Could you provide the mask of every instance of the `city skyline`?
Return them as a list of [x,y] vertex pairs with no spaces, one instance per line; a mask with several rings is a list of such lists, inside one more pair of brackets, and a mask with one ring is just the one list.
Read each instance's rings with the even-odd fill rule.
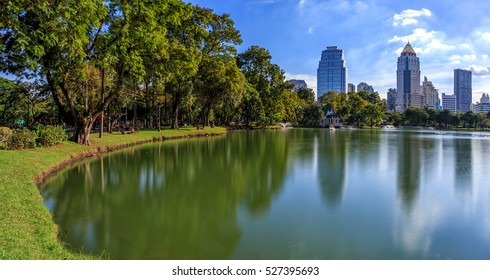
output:
[[471,69],[473,73],[473,102],[478,101],[482,94],[490,92],[490,17],[486,14],[490,7],[490,3],[473,1],[459,1],[447,0],[434,2],[420,1],[401,2],[368,0],[364,1],[334,0],[330,1],[312,0],[255,0],[233,1],[193,0],[188,2],[213,9],[218,13],[226,13],[230,14],[242,36],[244,42],[237,50],[242,52],[252,45],[258,45],[269,50],[275,63],[279,65],[286,73],[286,79],[302,79],[316,91],[316,72],[321,53],[326,47],[335,45],[344,50],[345,59],[349,69],[349,78],[347,82],[355,84],[365,82],[372,85],[385,99],[389,88],[396,88],[396,60],[409,40],[420,59],[422,76],[427,76],[440,93],[453,94],[453,69]]

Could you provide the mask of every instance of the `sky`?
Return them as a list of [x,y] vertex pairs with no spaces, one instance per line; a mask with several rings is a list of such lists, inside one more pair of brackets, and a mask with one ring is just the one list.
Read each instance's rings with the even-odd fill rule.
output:
[[396,69],[397,59],[408,40],[420,58],[421,76],[421,83],[425,75],[441,93],[453,94],[453,81],[454,69],[465,69],[473,71],[473,102],[479,101],[483,92],[490,93],[490,1],[474,0],[402,1],[382,0],[242,0],[186,0],[193,4],[213,9],[218,14],[229,13],[242,36],[243,44],[237,48],[241,53],[253,45],[258,45],[268,50],[271,54],[273,63],[277,64],[285,71],[287,79],[304,79],[310,88],[316,89],[316,73],[322,50],[329,46],[337,46],[343,50],[348,70],[348,82],[356,85],[362,82],[369,83],[384,99],[389,88],[396,88]]

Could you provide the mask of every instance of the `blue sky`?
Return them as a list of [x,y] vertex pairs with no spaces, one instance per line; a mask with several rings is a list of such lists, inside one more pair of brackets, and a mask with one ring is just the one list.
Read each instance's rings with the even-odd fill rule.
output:
[[243,42],[238,51],[243,51],[252,45],[258,45],[269,50],[273,58],[273,62],[279,65],[286,73],[287,78],[296,78],[305,79],[310,87],[316,90],[316,71],[322,50],[327,46],[335,45],[344,50],[344,54],[349,72],[348,82],[358,85],[361,81],[370,84],[385,98],[388,88],[396,87],[396,60],[408,39],[421,61],[421,81],[425,75],[441,93],[453,94],[453,70],[458,68],[473,70],[473,102],[478,101],[483,92],[490,92],[490,1],[472,0],[461,1],[447,0],[438,1],[348,0],[213,0],[190,0],[188,2],[213,9],[218,14],[229,13],[242,35]]

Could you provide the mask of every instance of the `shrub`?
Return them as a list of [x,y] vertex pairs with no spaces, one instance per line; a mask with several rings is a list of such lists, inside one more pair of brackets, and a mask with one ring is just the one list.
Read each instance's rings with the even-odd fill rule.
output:
[[12,135],[12,131],[10,128],[6,127],[0,127],[0,149],[7,149],[7,146],[10,139]]
[[35,130],[37,134],[37,141],[40,147],[41,146],[52,146],[61,143],[66,140],[67,140],[67,136],[63,129],[59,126],[47,126],[39,125],[37,126],[36,126]]
[[23,129],[14,129],[12,133],[12,135],[9,142],[8,143],[8,149],[18,149],[31,148],[36,147],[36,141],[37,135],[35,132],[31,131],[26,128],[21,128]]

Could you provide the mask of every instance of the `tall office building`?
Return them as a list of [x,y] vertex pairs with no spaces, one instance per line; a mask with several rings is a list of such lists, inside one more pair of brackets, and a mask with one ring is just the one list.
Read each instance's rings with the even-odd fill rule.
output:
[[456,69],[454,71],[454,93],[456,96],[456,109],[463,113],[469,111],[472,101],[472,72],[468,70]]
[[[397,90],[396,111],[404,112],[410,105],[411,107],[413,101],[420,103],[420,63],[418,58],[410,43],[407,43],[400,56],[398,59],[397,68]],[[413,104],[416,106],[420,104]]]
[[317,96],[320,97],[325,93],[329,91],[334,91],[338,93],[347,93],[347,80],[348,72],[344,55],[343,50],[338,48],[337,46],[330,46],[326,48],[328,49],[322,51],[321,59],[317,70]]
[[390,88],[387,93],[387,110],[390,111],[394,111],[396,108],[396,104],[397,90],[393,88]]
[[451,111],[455,113],[456,111],[456,97],[453,93],[453,95],[447,95],[444,93],[442,93],[442,109],[446,110],[446,109]]

